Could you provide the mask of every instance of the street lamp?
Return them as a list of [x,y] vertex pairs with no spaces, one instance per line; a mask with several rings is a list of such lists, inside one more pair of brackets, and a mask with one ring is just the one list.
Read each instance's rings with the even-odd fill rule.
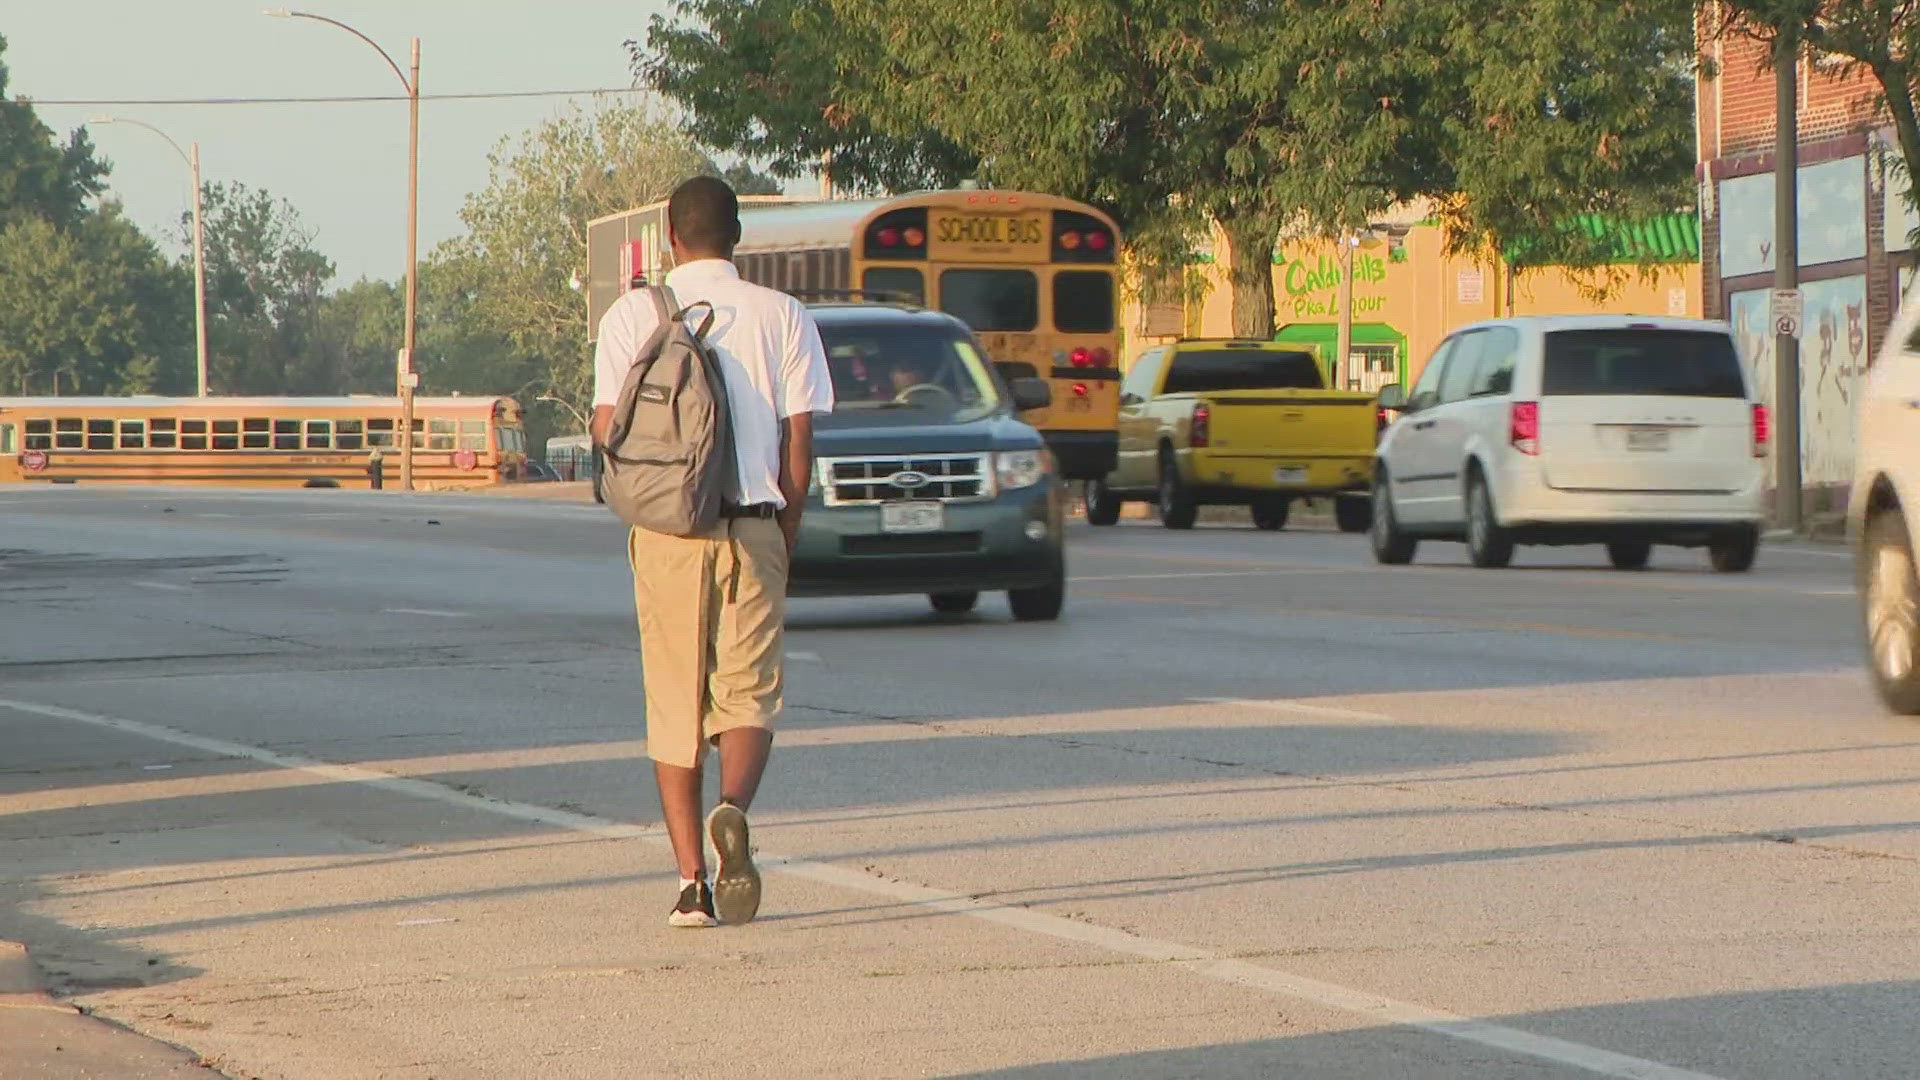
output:
[[381,46],[356,29],[340,21],[320,15],[284,9],[268,9],[264,13],[270,17],[308,19],[328,24],[348,32],[373,48],[388,63],[407,91],[410,105],[408,216],[408,241],[404,341],[397,363],[397,380],[402,409],[401,426],[401,486],[403,490],[413,491],[414,409],[414,392],[419,380],[413,366],[415,340],[417,286],[417,241],[419,95],[420,39],[411,39],[411,78]]
[[204,235],[202,213],[202,186],[198,142],[190,143],[191,151],[183,151],[177,142],[160,129],[143,121],[104,115],[91,118],[87,123],[95,125],[122,123],[143,128],[161,137],[179,154],[190,170],[192,187],[193,243],[195,275],[197,360],[197,396],[205,398],[209,392],[209,374],[204,255]]
[[583,413],[576,406],[561,398],[547,395],[537,396],[536,401],[556,403],[566,409],[581,426],[583,433],[589,433],[591,425]]

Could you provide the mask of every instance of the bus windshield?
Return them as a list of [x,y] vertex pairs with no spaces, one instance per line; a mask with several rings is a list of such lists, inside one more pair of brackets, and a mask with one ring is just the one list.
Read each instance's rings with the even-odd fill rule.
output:
[[911,410],[944,421],[962,422],[986,416],[1000,407],[1000,396],[984,359],[967,336],[928,330],[924,327],[822,325],[820,330],[827,353],[838,413],[871,410]]

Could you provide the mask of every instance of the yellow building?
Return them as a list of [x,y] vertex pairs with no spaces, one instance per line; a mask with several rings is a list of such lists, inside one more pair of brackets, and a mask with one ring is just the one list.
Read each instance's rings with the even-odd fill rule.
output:
[[[1582,275],[1552,268],[1511,273],[1504,264],[1446,254],[1443,228],[1426,222],[1377,230],[1354,249],[1352,259],[1352,347],[1348,369],[1335,381],[1369,391],[1396,380],[1409,385],[1446,333],[1466,323],[1508,315],[1606,313],[1699,317],[1702,299],[1697,224],[1693,215],[1680,215],[1625,239],[1651,248],[1669,262],[1648,273],[1631,264]],[[1307,346],[1330,364],[1337,348],[1341,261],[1336,243],[1321,241],[1284,244],[1273,260],[1277,339]],[[1144,305],[1132,300],[1125,317],[1128,360],[1146,347],[1181,337],[1226,337],[1232,334],[1232,293],[1224,277],[1228,253],[1224,237],[1216,236],[1212,255],[1192,268],[1188,302]]]

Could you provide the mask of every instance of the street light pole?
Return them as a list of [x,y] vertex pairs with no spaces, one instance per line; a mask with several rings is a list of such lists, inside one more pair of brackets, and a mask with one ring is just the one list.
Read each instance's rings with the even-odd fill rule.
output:
[[195,267],[197,396],[205,398],[209,392],[203,217],[201,168],[197,141],[191,144],[191,152],[183,151],[177,142],[160,129],[143,121],[98,115],[87,122],[96,125],[123,123],[143,128],[159,136],[169,144],[189,167],[192,187],[193,249]]
[[562,398],[548,395],[537,396],[536,401],[555,403],[565,408],[582,428],[582,433],[586,434],[590,432],[591,425],[586,417],[576,406]]
[[411,76],[404,72],[385,49],[357,29],[335,19],[311,13],[281,9],[267,9],[265,15],[282,18],[302,18],[325,23],[350,33],[374,49],[388,64],[405,87],[409,100],[409,149],[407,275],[403,345],[398,357],[397,380],[402,415],[399,435],[401,454],[401,488],[408,491],[414,490],[414,452],[415,392],[418,380],[413,364],[417,310],[418,164],[420,39],[411,39]]

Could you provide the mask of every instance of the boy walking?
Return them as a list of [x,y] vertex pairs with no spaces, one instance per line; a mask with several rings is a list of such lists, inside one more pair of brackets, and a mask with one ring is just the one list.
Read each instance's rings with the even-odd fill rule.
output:
[[[727,183],[701,176],[679,185],[668,203],[669,238],[676,267],[664,278],[681,306],[705,301],[715,316],[705,341],[717,356],[725,380],[737,468],[718,525],[707,534],[679,538],[635,527],[628,538],[643,661],[648,744],[680,878],[680,895],[668,923],[683,928],[750,922],[760,906],[761,880],[752,862],[747,814],[770,756],[773,726],[782,704],[782,628],[789,563],[812,467],[812,416],[833,409],[833,394],[823,345],[813,319],[797,298],[743,281],[730,258],[741,237],[737,198]],[[637,289],[615,301],[600,322],[595,360],[593,441],[604,445],[623,383],[659,324],[652,299]],[[702,766],[710,745],[720,753],[720,799],[704,823],[719,861],[709,886],[702,835]]]

